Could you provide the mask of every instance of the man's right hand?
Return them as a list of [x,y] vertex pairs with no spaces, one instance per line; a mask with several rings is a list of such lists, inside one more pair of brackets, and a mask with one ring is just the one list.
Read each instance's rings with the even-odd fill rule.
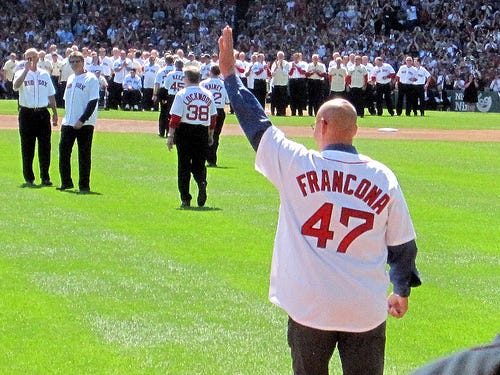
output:
[[222,36],[220,37],[218,42],[219,46],[219,66],[221,73],[225,78],[232,74],[234,74],[235,70],[235,61],[233,45],[233,40],[232,29],[227,25],[222,31]]

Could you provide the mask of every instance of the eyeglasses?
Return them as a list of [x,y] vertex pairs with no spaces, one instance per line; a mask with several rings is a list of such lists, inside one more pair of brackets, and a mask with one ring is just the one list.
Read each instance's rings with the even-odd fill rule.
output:
[[80,60],[70,60],[69,62],[70,64],[74,64],[79,63],[84,61],[82,60],[78,59]]

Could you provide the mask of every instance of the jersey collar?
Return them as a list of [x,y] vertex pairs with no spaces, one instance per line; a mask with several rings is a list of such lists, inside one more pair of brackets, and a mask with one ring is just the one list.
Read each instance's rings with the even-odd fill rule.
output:
[[333,144],[331,144],[326,146],[323,151],[330,150],[332,150],[346,152],[354,154],[356,154],[358,153],[355,147],[352,145],[337,143]]

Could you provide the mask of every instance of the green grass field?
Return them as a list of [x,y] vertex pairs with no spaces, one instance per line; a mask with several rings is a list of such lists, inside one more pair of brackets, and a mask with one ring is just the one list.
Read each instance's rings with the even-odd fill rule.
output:
[[[207,209],[180,210],[176,181],[176,152],[169,152],[156,134],[129,134],[95,133],[91,184],[94,194],[82,195],[49,188],[21,188],[22,178],[18,132],[4,129],[0,134],[0,283],[0,374],[249,374],[291,374],[291,368],[286,336],[286,315],[267,301],[269,271],[278,207],[278,194],[270,184],[253,169],[254,153],[244,137],[222,137],[219,155],[220,168],[209,169]],[[500,233],[500,157],[499,143],[376,140],[358,139],[355,144],[359,151],[385,163],[397,173],[411,211],[418,237],[419,253],[417,263],[425,284],[413,291],[408,314],[402,320],[388,319],[386,358],[386,375],[407,374],[417,367],[444,354],[491,341],[500,331]],[[364,118],[360,126],[424,127],[438,129],[500,129],[500,115],[432,113],[425,118]],[[57,158],[58,130],[53,135],[52,180],[58,185]],[[157,119],[157,113],[126,113],[127,118],[146,118]],[[340,374],[337,357],[333,358],[331,374]],[[309,126],[312,118],[297,119],[297,125]],[[101,112],[100,117],[123,115],[123,112]],[[10,114],[9,109],[0,104],[0,113]],[[313,147],[312,139],[299,140]],[[76,153],[73,175],[77,179]]]

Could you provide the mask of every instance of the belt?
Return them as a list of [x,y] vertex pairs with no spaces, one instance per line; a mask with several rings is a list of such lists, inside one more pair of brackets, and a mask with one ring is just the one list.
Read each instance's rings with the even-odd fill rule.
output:
[[35,112],[39,112],[47,110],[47,107],[33,107],[35,108],[20,106],[20,109],[23,110]]

